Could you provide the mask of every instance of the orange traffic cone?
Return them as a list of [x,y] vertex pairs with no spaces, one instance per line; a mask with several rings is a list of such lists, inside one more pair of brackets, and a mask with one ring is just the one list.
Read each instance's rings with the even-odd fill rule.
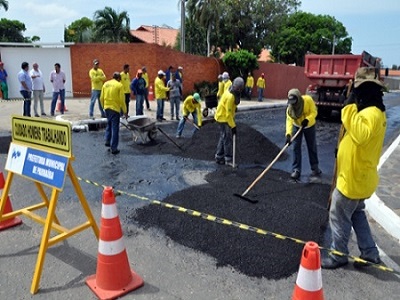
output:
[[92,291],[96,294],[99,299],[114,299],[138,288],[144,285],[143,281],[134,271],[130,269],[127,255],[123,240],[123,235],[116,205],[115,198],[112,187],[106,187],[103,192],[100,233],[100,238],[98,250],[97,270],[95,275],[90,276],[86,279],[86,283]]
[[324,300],[322,285],[321,264],[320,255],[320,251],[317,243],[313,242],[307,242],[303,250],[298,274],[294,290],[292,300]]
[[152,85],[150,85],[149,88],[148,100],[153,101],[154,99],[154,94]]
[[[61,110],[61,101],[62,100],[58,99],[56,107],[56,112],[60,112]],[[64,101],[64,112],[68,111],[65,100]]]
[[[16,226],[22,224],[22,220],[21,219],[17,217],[13,217],[13,218],[8,219],[0,222],[0,230],[2,230],[6,229],[10,227]],[[11,202],[8,195],[7,196],[6,203],[4,208],[3,215],[8,213],[13,212]],[[0,172],[0,190],[4,190],[3,189],[5,185],[5,181],[4,176],[2,172]]]

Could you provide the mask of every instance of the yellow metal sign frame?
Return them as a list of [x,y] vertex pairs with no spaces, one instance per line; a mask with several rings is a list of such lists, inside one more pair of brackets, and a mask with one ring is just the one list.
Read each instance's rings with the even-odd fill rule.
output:
[[[12,116],[12,123],[13,131],[12,133],[13,141],[40,149],[62,155],[68,158],[67,163],[67,176],[71,181],[87,219],[87,221],[70,229],[62,226],[56,214],[56,209],[59,196],[61,191],[53,186],[51,189],[51,195],[49,200],[44,189],[44,184],[29,178],[27,179],[33,181],[43,202],[41,202],[21,209],[6,213],[4,211],[6,203],[11,187],[14,175],[20,175],[9,170],[7,177],[0,199],[0,222],[10,219],[20,215],[24,215],[41,224],[44,226],[30,292],[35,295],[39,288],[40,279],[45,259],[45,255],[48,248],[86,229],[91,227],[97,239],[99,239],[99,229],[93,216],[80,184],[71,164],[72,159],[73,161],[71,142],[71,127],[69,123],[42,119],[37,118],[35,119],[24,117]],[[47,207],[47,214],[45,218],[38,214],[34,211]],[[50,238],[50,234],[52,230],[58,233]]]

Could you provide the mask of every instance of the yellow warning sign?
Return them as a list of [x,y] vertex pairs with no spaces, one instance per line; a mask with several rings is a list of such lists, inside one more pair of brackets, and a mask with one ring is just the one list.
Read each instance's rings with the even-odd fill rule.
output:
[[56,121],[42,118],[35,118],[16,116],[12,116],[12,140],[26,144],[35,145],[43,148],[50,149],[61,152],[65,155],[66,153],[70,158],[72,153],[71,140],[71,125],[67,122]]

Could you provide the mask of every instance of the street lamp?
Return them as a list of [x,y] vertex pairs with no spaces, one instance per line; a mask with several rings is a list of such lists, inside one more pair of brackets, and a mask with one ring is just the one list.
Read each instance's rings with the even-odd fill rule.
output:
[[181,52],[185,52],[185,2],[189,1],[187,0],[181,0]]
[[332,41],[324,36],[321,37],[321,39],[323,39],[327,40],[332,43],[332,55],[336,54],[335,53],[335,46],[338,40],[337,40],[335,35],[333,35],[333,37]]

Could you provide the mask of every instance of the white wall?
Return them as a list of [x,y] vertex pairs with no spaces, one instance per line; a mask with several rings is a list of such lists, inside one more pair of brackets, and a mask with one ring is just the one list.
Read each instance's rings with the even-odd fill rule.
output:
[[7,81],[9,89],[9,99],[22,98],[22,97],[19,91],[20,86],[17,75],[21,68],[22,62],[28,62],[30,71],[34,62],[38,62],[39,68],[43,74],[46,89],[45,98],[52,98],[52,85],[49,79],[51,71],[54,70],[54,64],[58,62],[61,66],[61,70],[65,72],[66,76],[66,81],[65,85],[66,91],[66,97],[72,97],[71,61],[70,56],[70,48],[40,48],[38,47],[34,48],[10,47],[0,47],[1,60],[4,64],[4,69],[8,72],[8,77]]

